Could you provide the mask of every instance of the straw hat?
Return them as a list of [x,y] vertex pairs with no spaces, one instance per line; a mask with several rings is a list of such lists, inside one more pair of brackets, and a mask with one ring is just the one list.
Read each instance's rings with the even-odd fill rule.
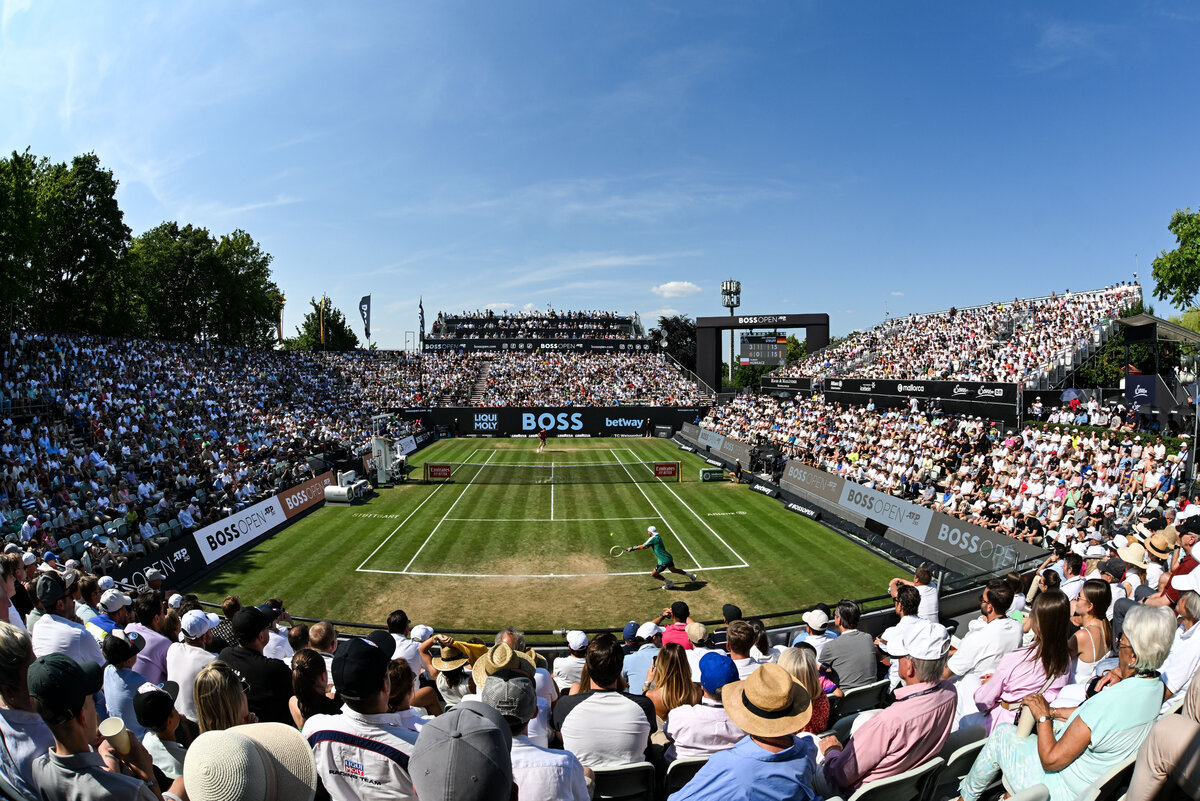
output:
[[1170,555],[1171,546],[1167,538],[1159,532],[1146,540],[1145,547],[1145,551],[1159,560],[1164,560]]
[[272,722],[236,726],[226,730],[210,731],[200,735],[189,748],[184,765],[184,776],[188,794],[193,801],[302,801],[314,799],[318,784],[317,771],[312,751],[302,734],[292,726]]
[[729,718],[746,733],[763,737],[779,737],[795,733],[803,729],[810,719],[812,712],[809,694],[785,669],[773,663],[766,663],[756,669],[746,680],[729,684],[722,689],[722,700]]
[[441,647],[440,655],[432,659],[432,665],[440,672],[450,671],[466,665],[469,661],[467,655],[462,651],[452,645],[446,645]]
[[472,676],[477,692],[481,692],[489,676],[501,671],[510,671],[520,673],[532,679],[536,672],[535,666],[523,652],[514,651],[505,641],[497,644],[476,660],[472,668]]
[[1145,547],[1138,543],[1134,543],[1126,547],[1117,549],[1117,553],[1122,560],[1130,565],[1144,569],[1148,568],[1147,551]]

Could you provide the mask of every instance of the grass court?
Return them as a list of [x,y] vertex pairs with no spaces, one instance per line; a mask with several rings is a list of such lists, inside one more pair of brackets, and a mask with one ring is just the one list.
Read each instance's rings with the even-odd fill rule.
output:
[[[461,439],[440,441],[412,456],[417,479],[423,463],[466,462],[450,482],[401,484],[353,506],[325,506],[253,548],[191,588],[207,601],[235,593],[251,604],[282,596],[293,615],[381,624],[393,608],[404,608],[414,621],[440,627],[495,629],[509,623],[530,629],[621,626],[628,620],[647,620],[674,600],[687,600],[696,619],[720,618],[723,603],[736,603],[749,615],[883,593],[897,569],[881,558],[744,485],[699,481],[703,460],[662,439],[549,439],[544,453],[536,454],[537,439]],[[698,576],[696,583],[674,573],[675,589],[666,592],[649,574],[656,560],[649,549],[611,558],[610,547],[642,544],[650,525],[656,526],[677,566]],[[489,483],[507,472],[528,482],[541,481],[552,468],[557,481],[580,476],[582,465],[597,465],[596,473],[629,478],[627,483]],[[681,462],[681,482],[658,480],[643,462]],[[536,465],[538,471],[505,470],[509,466]]]

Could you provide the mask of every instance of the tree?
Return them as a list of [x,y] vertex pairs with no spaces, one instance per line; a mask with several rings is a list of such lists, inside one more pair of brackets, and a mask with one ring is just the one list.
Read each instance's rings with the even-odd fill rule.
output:
[[125,257],[130,241],[130,231],[124,222],[115,194],[118,183],[110,170],[103,169],[97,156],[91,153],[75,157],[70,166],[40,161],[33,177],[36,196],[36,236],[31,261],[31,290],[26,307],[25,322],[38,329],[110,334],[130,333],[136,329],[134,302],[137,295]]
[[1156,282],[1155,297],[1161,300],[1168,300],[1174,308],[1183,309],[1190,305],[1200,288],[1200,209],[1194,214],[1189,207],[1183,210],[1176,210],[1167,228],[1176,236],[1178,247],[1171,251],[1163,251],[1152,263],[1152,276]]
[[696,365],[696,323],[686,315],[680,314],[671,316],[663,316],[659,318],[658,327],[650,331],[650,337],[656,346],[660,347],[665,338],[667,344],[664,350],[685,368],[694,372]]
[[1175,315],[1167,319],[1171,322],[1195,332],[1200,333],[1200,307],[1191,306],[1180,315]]
[[[1117,387],[1126,373],[1124,327],[1119,328],[1096,355],[1077,371],[1075,383],[1076,388]],[[1155,372],[1155,355],[1153,347],[1143,344],[1134,344],[1129,347],[1128,363],[1146,375]],[[1161,346],[1158,358],[1158,365],[1161,370],[1177,368],[1180,364],[1181,350],[1177,344],[1169,343]],[[1153,309],[1138,302],[1120,316],[1128,317],[1143,313],[1153,314]]]
[[138,276],[144,307],[144,330],[150,337],[183,342],[206,339],[209,308],[216,288],[217,263],[216,242],[207,229],[190,225],[180,226],[175,222],[164,222],[136,238],[130,248],[129,259],[132,271]]
[[787,365],[791,365],[801,360],[806,356],[807,350],[807,340],[802,341],[798,341],[794,334],[787,336],[786,361]]
[[272,256],[262,250],[258,243],[245,231],[239,229],[230,234],[222,236],[215,249],[216,267],[213,302],[208,309],[208,328],[215,340],[223,345],[266,348],[270,347],[274,339],[275,323],[283,296],[276,284],[272,281],[270,267]]
[[26,308],[25,302],[31,288],[31,261],[37,237],[36,196],[34,177],[37,167],[37,160],[27,150],[23,153],[13,152],[11,158],[0,159],[0,285],[5,287],[5,294],[11,307],[2,309],[6,324],[10,314],[15,314],[17,307]]
[[306,314],[294,338],[285,339],[284,349],[315,351],[327,350],[332,351],[342,351],[356,349],[359,343],[358,338],[346,321],[344,314],[333,306],[326,299],[324,311],[324,321],[325,343],[321,343],[320,332],[321,303],[313,297],[310,301],[311,309]]

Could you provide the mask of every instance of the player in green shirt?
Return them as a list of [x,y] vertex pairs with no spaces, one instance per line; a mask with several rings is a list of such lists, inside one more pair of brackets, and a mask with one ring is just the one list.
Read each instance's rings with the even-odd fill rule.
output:
[[689,573],[675,566],[671,555],[666,549],[662,539],[655,526],[649,526],[648,531],[650,536],[645,543],[639,546],[635,546],[625,549],[628,551],[641,550],[652,547],[658,563],[650,575],[657,580],[665,580],[662,589],[669,590],[673,588],[674,584],[671,580],[663,578],[662,573],[664,569],[679,574],[688,576],[691,581],[697,581],[697,576],[693,573]]

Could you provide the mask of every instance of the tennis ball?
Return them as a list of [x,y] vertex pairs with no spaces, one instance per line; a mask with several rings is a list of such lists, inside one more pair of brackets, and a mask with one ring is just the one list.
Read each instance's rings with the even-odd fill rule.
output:
[[612,532],[610,532],[610,537],[614,536],[614,533]]

